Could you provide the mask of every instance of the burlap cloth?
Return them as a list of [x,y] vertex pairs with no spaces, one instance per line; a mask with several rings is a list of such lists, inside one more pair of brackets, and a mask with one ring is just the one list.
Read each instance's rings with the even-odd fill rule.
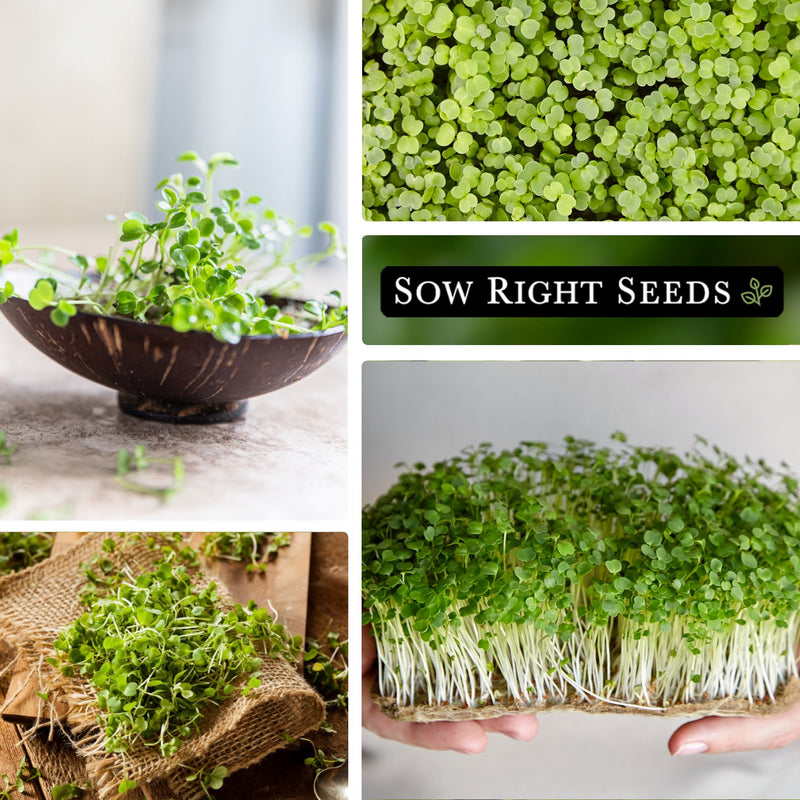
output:
[[[90,779],[102,800],[118,797],[117,788],[123,777],[144,784],[157,780],[166,781],[176,797],[197,800],[205,795],[196,783],[187,783],[184,778],[202,768],[226,767],[230,773],[246,768],[287,743],[289,737],[296,738],[319,726],[326,714],[323,701],[286,661],[266,659],[262,668],[262,686],[246,696],[236,695],[218,706],[207,706],[199,733],[166,760],[156,749],[138,746],[125,754],[106,754],[103,744],[103,733],[95,715],[96,694],[85,678],[65,678],[43,660],[55,654],[52,644],[61,630],[84,612],[78,598],[86,583],[79,566],[92,558],[108,534],[89,534],[70,550],[24,572],[0,580],[0,636],[17,649],[17,668],[37,673],[51,703],[65,702],[67,710],[62,722],[67,727],[80,754],[86,758]],[[135,575],[150,570],[161,554],[142,541],[125,547],[109,557],[115,564],[127,566]],[[192,570],[192,581],[201,589],[210,582],[200,571]],[[233,604],[223,586],[219,586],[220,606],[230,608]]]
[[656,706],[646,707],[612,703],[599,700],[587,701],[575,696],[564,702],[548,702],[533,704],[513,702],[500,702],[476,708],[446,704],[430,705],[398,706],[394,699],[381,696],[373,689],[372,699],[384,713],[395,719],[406,721],[429,722],[444,720],[454,721],[493,718],[510,714],[544,713],[554,711],[580,711],[590,713],[620,713],[666,717],[741,716],[761,716],[783,712],[800,700],[800,680],[792,678],[777,693],[774,701],[764,700],[751,703],[747,700],[728,697],[695,703],[679,703],[664,707]]

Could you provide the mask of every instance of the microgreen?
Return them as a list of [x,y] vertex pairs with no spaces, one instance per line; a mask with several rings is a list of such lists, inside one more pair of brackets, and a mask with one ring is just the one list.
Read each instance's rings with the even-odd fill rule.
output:
[[123,795],[137,788],[138,788],[138,784],[135,780],[125,779],[119,784],[118,790],[118,794]]
[[342,641],[338,631],[329,631],[322,641],[308,637],[304,653],[305,673],[308,680],[319,692],[328,706],[346,710],[348,701],[348,641]]
[[19,571],[35,564],[49,557],[53,544],[54,534],[42,533],[0,533],[0,575]]
[[[117,452],[115,481],[120,487],[135,492],[155,496],[165,501],[182,488],[185,477],[185,464],[182,456],[166,457],[147,456],[145,445],[136,445],[131,452],[124,447]],[[153,466],[165,466],[171,468],[171,484],[164,486],[154,486],[144,482],[131,479],[129,475],[135,472],[142,472]]]
[[104,731],[107,752],[127,753],[135,743],[156,748],[164,756],[171,756],[198,731],[204,709],[237,695],[246,695],[261,685],[260,669],[264,658],[296,659],[300,646],[300,637],[290,637],[281,625],[275,623],[267,610],[252,602],[245,607],[238,605],[227,611],[220,608],[216,583],[200,589],[193,584],[190,572],[197,567],[197,553],[183,545],[178,533],[165,545],[152,536],[129,534],[122,546],[132,537],[145,538],[153,550],[161,546],[160,556],[150,571],[134,576],[115,566],[117,539],[106,539],[102,551],[84,566],[87,587],[81,598],[86,612],[60,634],[54,644],[58,657],[50,661],[66,676],[80,675],[89,681],[97,693],[97,714]]
[[0,780],[2,780],[4,787],[0,789],[0,800],[13,800],[13,794],[23,794],[25,790],[25,784],[33,782],[41,776],[39,770],[28,767],[26,760],[23,756],[21,763],[14,776],[0,775]]
[[304,758],[304,765],[313,767],[315,771],[315,778],[325,771],[342,766],[345,762],[345,758],[327,755],[323,749],[317,747],[310,739],[302,738],[300,740],[310,745],[314,755]]
[[[159,216],[152,221],[138,212],[129,212],[119,224],[119,239],[105,255],[92,258],[64,248],[21,244],[17,229],[0,239],[0,270],[11,263],[31,268],[39,276],[27,299],[35,310],[49,309],[53,323],[64,327],[78,311],[168,325],[178,332],[207,331],[221,341],[234,344],[247,335],[289,335],[323,330],[347,324],[347,311],[338,292],[330,293],[330,303],[315,299],[302,303],[264,299],[298,291],[306,269],[329,257],[344,257],[337,229],[328,222],[318,226],[329,241],[322,251],[298,257],[292,255],[298,241],[312,236],[312,227],[297,227],[293,221],[264,206],[260,196],[244,197],[237,188],[214,192],[214,179],[219,168],[238,166],[237,158],[228,153],[217,153],[207,161],[191,150],[178,159],[190,165],[198,175],[173,174],[157,184]],[[15,292],[9,281],[0,285],[0,304]],[[70,267],[56,265],[56,259],[65,260]]]
[[205,538],[202,545],[202,551],[207,557],[227,559],[246,563],[248,572],[262,572],[266,570],[268,562],[276,558],[280,549],[289,546],[292,538],[290,533],[279,532],[274,534],[260,533],[224,533],[208,534]]
[[4,463],[7,465],[11,465],[12,461],[11,460],[19,445],[10,445],[7,440],[7,435],[4,431],[0,430],[0,463]]
[[51,800],[75,800],[75,798],[79,798],[89,785],[79,786],[76,781],[66,784],[62,784],[53,786],[51,792]]
[[629,447],[619,433],[615,449],[568,437],[562,452],[532,441],[496,454],[487,443],[427,468],[419,463],[364,512],[365,621],[373,624],[378,647],[380,691],[402,705],[418,702],[478,705],[504,698],[526,703],[564,701],[570,697],[659,706],[727,697],[755,700],[774,698],[781,685],[798,674],[795,652],[800,636],[800,532],[797,477],[748,458],[742,463],[700,438],[695,449],[683,457],[665,448]]
[[203,769],[186,777],[186,782],[192,782],[196,781],[203,791],[206,797],[212,800],[214,799],[209,790],[217,790],[222,788],[223,784],[229,773],[226,767],[219,766],[212,769]]
[[800,166],[796,158],[800,88],[798,9],[797,3],[637,0],[615,3],[608,0],[463,0],[456,2],[365,0],[363,7],[363,208],[367,220],[432,220],[701,219],[800,220]]

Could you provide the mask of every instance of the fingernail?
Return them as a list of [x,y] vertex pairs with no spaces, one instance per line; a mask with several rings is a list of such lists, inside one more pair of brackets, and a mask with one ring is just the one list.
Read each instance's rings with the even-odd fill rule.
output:
[[702,742],[687,742],[680,746],[680,748],[673,754],[676,756],[689,756],[706,752],[709,748],[707,744]]

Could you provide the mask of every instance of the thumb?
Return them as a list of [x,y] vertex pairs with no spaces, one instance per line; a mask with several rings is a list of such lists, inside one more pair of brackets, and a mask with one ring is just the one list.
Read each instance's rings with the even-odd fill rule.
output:
[[672,755],[691,755],[701,753],[719,753],[774,749],[783,747],[800,738],[800,702],[783,713],[760,717],[709,717],[690,722],[680,727],[670,738],[668,746]]

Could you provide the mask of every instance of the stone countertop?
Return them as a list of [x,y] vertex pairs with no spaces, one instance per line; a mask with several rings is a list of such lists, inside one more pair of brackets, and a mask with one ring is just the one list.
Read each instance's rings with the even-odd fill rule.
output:
[[[252,399],[246,418],[239,422],[207,426],[176,426],[142,420],[119,413],[115,392],[72,374],[36,350],[16,333],[4,318],[0,317],[0,429],[6,432],[9,444],[19,445],[10,466],[0,463],[0,485],[11,493],[10,503],[0,513],[0,520],[181,520],[201,528],[234,521],[296,521],[341,520],[346,516],[347,438],[347,362],[343,352],[311,376],[275,393]],[[145,444],[148,456],[183,456],[187,470],[184,487],[166,502],[120,488],[115,481],[117,451]],[[169,485],[171,472],[153,472],[157,485]],[[133,477],[149,480],[150,470]]]

